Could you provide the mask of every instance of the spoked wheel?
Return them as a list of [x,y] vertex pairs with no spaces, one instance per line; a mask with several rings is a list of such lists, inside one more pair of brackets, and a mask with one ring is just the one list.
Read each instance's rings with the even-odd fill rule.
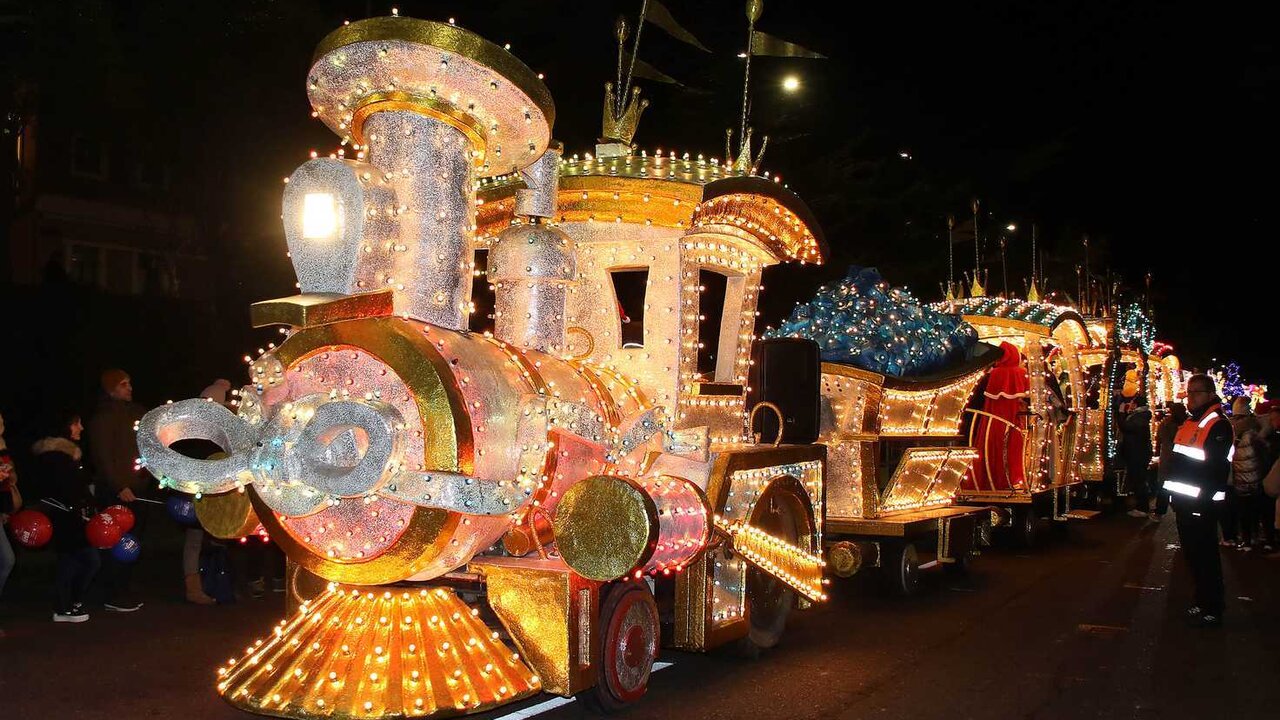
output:
[[[750,657],[758,657],[761,651],[776,646],[783,635],[789,615],[797,603],[796,593],[787,584],[749,564],[746,579],[746,601],[749,626],[748,635],[739,642],[742,653]],[[752,524],[772,536],[801,547],[805,546],[808,525],[806,511],[795,497],[787,493],[772,493],[760,499]]]
[[887,548],[887,554],[881,568],[885,580],[889,588],[894,594],[905,597],[914,594],[919,586],[919,560],[917,551],[914,545],[909,542],[895,543]]
[[660,638],[659,617],[655,600],[644,583],[624,582],[610,587],[601,607],[596,686],[579,697],[597,712],[608,713],[616,712],[637,701],[645,694],[652,667],[657,658]]

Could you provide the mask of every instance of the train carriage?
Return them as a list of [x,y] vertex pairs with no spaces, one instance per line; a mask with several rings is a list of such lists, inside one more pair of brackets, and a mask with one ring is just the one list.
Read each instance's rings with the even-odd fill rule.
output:
[[[977,297],[941,303],[975,328],[984,343],[1006,343],[1016,349],[1027,384],[1024,407],[1010,418],[970,407],[970,443],[979,449],[983,472],[969,472],[957,494],[957,501],[997,506],[1008,512],[1011,528],[1022,543],[1032,542],[1039,517],[1048,516],[1056,520],[1091,517],[1096,511],[1072,508],[1072,489],[1089,479],[1089,471],[1102,455],[1104,439],[1098,429],[1104,421],[1103,412],[1088,399],[1092,384],[1085,368],[1093,343],[1085,320],[1072,308],[1044,303],[989,297]],[[1003,463],[1011,469],[1006,475],[998,471]]]

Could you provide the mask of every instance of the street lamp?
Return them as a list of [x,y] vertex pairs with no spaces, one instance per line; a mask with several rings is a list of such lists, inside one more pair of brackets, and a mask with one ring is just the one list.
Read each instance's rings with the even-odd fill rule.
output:
[[798,77],[793,75],[791,76],[787,76],[783,81],[782,86],[785,91],[790,92],[794,92],[798,90],[800,86],[800,82]]

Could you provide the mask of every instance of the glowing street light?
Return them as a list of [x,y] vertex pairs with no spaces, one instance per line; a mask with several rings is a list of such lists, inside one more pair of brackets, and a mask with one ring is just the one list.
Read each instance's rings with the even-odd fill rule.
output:
[[1005,229],[1010,232],[1014,232],[1016,229],[1016,225],[1012,223],[1011,223],[1007,225]]
[[787,76],[783,81],[782,85],[784,90],[788,92],[794,92],[798,90],[800,86],[800,82],[797,76]]

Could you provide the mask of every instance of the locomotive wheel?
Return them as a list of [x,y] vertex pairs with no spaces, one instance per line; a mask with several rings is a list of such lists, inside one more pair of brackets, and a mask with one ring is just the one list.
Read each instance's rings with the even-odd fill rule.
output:
[[919,587],[919,560],[917,550],[911,542],[894,543],[888,547],[881,568],[883,576],[890,590],[896,595],[904,597],[913,595]]
[[599,618],[600,628],[597,652],[597,682],[595,687],[581,694],[580,699],[600,714],[616,712],[637,701],[645,694],[653,664],[657,659],[660,635],[659,617],[655,600],[644,583],[624,582],[610,587],[602,604]]
[[[762,651],[776,646],[783,635],[789,615],[796,605],[796,593],[784,582],[753,566],[749,566],[746,579],[746,598],[748,622],[748,635],[739,641],[739,649],[745,656],[756,658]],[[798,546],[803,546],[804,510],[793,496],[779,492],[759,501],[769,503],[751,524],[771,535]]]

